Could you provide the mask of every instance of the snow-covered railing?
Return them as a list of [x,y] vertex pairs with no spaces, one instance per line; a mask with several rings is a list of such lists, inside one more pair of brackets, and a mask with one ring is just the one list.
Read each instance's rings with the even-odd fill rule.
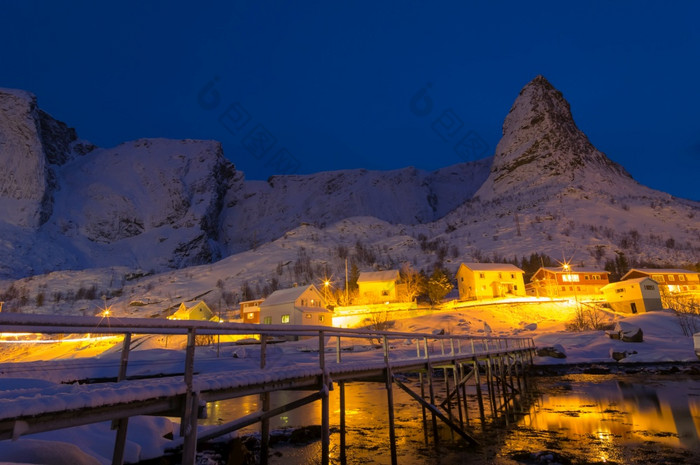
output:
[[[108,409],[118,430],[113,463],[122,463],[118,451],[123,451],[127,418],[149,407],[151,413],[162,407],[161,400],[164,396],[176,400],[182,413],[181,434],[184,439],[183,457],[193,458],[196,447],[197,414],[200,403],[254,393],[266,394],[271,390],[319,388],[319,392],[308,397],[309,401],[321,399],[326,410],[328,391],[333,382],[381,376],[390,382],[393,373],[430,369],[434,367],[478,362],[493,357],[516,356],[531,363],[535,344],[531,338],[508,338],[481,336],[418,333],[312,326],[272,325],[155,319],[59,316],[0,313],[0,331],[4,338],[13,334],[78,334],[123,336],[116,383],[80,387],[68,392],[46,393],[45,402],[30,412],[25,412],[26,407],[10,399],[0,399],[9,415],[0,415],[0,425],[14,424],[10,431],[0,431],[0,438],[93,422],[90,412],[95,409]],[[181,335],[187,338],[184,354],[184,370],[167,380],[160,378],[155,386],[146,380],[126,376],[130,350],[133,344],[132,335]],[[237,360],[231,357],[216,359],[215,368],[200,368],[209,360],[195,356],[197,336],[214,336],[220,335],[257,336],[259,364],[236,365]],[[71,411],[81,410],[81,415],[71,415],[69,420],[52,420],[51,415],[59,414],[53,401],[54,397]],[[263,399],[263,409],[254,418],[265,426],[271,414]],[[271,343],[286,340],[299,337],[300,341],[282,348]],[[3,369],[7,378],[13,370],[6,365],[25,365],[5,363]],[[151,403],[147,406],[128,409],[134,402]],[[327,427],[326,423],[323,445],[327,447]],[[151,373],[152,377],[171,373]],[[195,373],[195,362],[200,366]],[[325,450],[322,457],[329,457]]]

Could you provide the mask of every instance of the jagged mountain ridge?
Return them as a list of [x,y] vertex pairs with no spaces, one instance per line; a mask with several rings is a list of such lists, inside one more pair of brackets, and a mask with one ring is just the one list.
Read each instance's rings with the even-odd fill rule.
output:
[[[544,251],[558,257],[566,247],[588,256],[594,248],[603,250],[603,256],[613,256],[625,234],[634,228],[653,231],[654,238],[635,242],[649,260],[690,262],[697,256],[698,224],[693,219],[700,210],[697,202],[680,200],[637,184],[623,169],[596,150],[574,123],[567,101],[540,75],[522,90],[504,124],[504,135],[493,158],[429,172],[408,168],[386,172],[347,170],[303,176],[274,176],[267,181],[248,181],[226,160],[217,142],[147,139],[126,143],[111,149],[99,149],[77,138],[76,132],[37,109],[35,97],[23,91],[0,91],[1,157],[11,169],[0,175],[0,208],[7,212],[0,223],[0,277],[17,278],[59,270],[121,266],[158,272],[212,262],[252,248],[281,251],[263,246],[284,240],[284,251],[308,246],[318,260],[327,261],[333,244],[352,245],[356,237],[394,252],[394,257],[431,267],[433,259],[414,238],[422,235],[453,247],[452,262],[482,258],[488,252],[508,256]],[[34,175],[34,190],[17,192],[13,178]],[[354,217],[372,217],[382,220],[368,228],[367,221],[344,221]],[[671,251],[664,243],[672,236],[679,246]],[[325,237],[316,246],[309,245],[309,237]],[[270,272],[260,268],[258,275]]]
[[[25,91],[0,90],[0,157],[7,168],[0,176],[0,208],[4,214],[0,223],[0,276],[15,278],[58,270],[118,266],[158,271],[207,263],[278,238],[303,223],[330,224],[351,216],[373,216],[394,223],[411,224],[434,221],[469,199],[488,175],[489,159],[428,172],[411,168],[386,172],[349,170],[304,176],[275,176],[266,181],[247,181],[223,155],[219,142],[209,141],[142,139],[104,150],[79,139],[75,131],[37,108],[35,96]],[[27,179],[31,182],[19,183],[16,179]]]

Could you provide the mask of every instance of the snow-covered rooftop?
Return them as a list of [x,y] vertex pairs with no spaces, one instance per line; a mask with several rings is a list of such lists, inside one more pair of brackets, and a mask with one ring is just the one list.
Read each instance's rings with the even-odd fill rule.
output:
[[474,271],[498,271],[517,272],[524,273],[524,271],[516,266],[512,264],[504,263],[478,263],[468,262],[463,264],[460,266],[464,266]]
[[380,282],[395,281],[399,280],[400,276],[398,270],[386,270],[382,271],[366,272],[361,272],[358,278],[357,282]]

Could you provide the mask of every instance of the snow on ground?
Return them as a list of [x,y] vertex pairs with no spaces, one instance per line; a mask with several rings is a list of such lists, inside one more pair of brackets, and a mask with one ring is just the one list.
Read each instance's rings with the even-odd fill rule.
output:
[[[480,305],[468,304],[451,304],[440,310],[423,309],[421,316],[390,321],[391,329],[401,332],[473,336],[477,338],[503,336],[532,337],[537,347],[561,346],[567,358],[535,357],[535,363],[539,365],[613,362],[611,351],[628,353],[620,363],[696,362],[692,337],[685,334],[678,314],[669,310],[633,315],[600,312],[601,320],[611,325],[620,322],[643,331],[643,342],[634,343],[611,339],[605,331],[567,332],[566,325],[576,314],[578,303],[569,301],[542,301],[526,299],[516,302],[495,301]],[[85,341],[28,344],[11,342],[6,333],[0,343],[0,399],[27,398],[25,409],[41,406],[41,393],[48,390],[69,397],[74,390],[80,391],[90,386],[56,384],[83,378],[115,377],[119,365],[121,338],[100,339],[93,343]],[[68,463],[84,464],[109,463],[114,433],[107,423],[21,437],[18,441],[0,443],[0,462],[24,460],[33,463],[59,463],[41,457],[48,451],[61,451]],[[200,379],[208,386],[252,376],[245,372],[259,367],[259,345],[241,346],[224,339],[221,344],[197,348],[195,365],[197,372],[206,374]],[[184,365],[184,336],[154,336],[135,336],[130,354],[128,376],[143,376],[162,374],[182,374]],[[135,461],[162,455],[169,440],[162,437],[178,429],[171,421],[163,418],[136,417],[130,420],[126,461]],[[267,357],[270,377],[293,369],[312,372],[318,370],[317,340],[302,341],[268,345]],[[343,340],[343,363],[368,363],[382,353],[369,338]],[[145,380],[137,389],[176,390],[183,378],[175,377]],[[415,346],[396,339],[392,350],[399,354],[415,355]],[[326,351],[335,351],[335,340],[329,338]],[[334,364],[335,354],[326,357]],[[218,375],[222,371],[228,372],[226,377]],[[700,328],[700,320],[696,319],[696,327]]]

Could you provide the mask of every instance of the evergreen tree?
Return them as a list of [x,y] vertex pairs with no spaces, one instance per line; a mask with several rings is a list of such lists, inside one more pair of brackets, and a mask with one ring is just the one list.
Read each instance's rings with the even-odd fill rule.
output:
[[427,284],[427,293],[432,305],[439,304],[442,300],[454,287],[447,274],[442,268],[435,268]]

